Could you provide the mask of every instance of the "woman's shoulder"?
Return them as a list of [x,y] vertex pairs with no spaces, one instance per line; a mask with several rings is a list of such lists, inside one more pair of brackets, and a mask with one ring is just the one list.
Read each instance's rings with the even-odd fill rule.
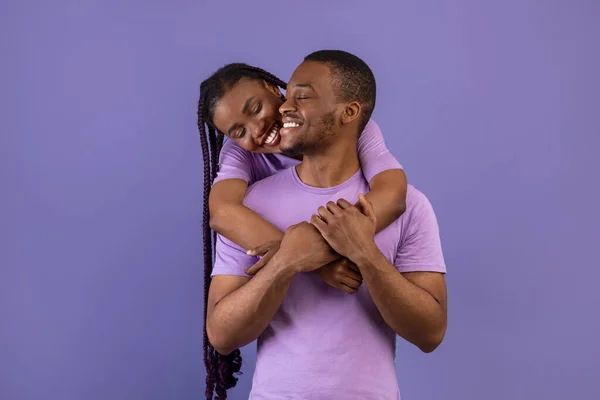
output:
[[249,184],[260,180],[272,175],[277,172],[291,167],[296,165],[300,162],[280,154],[266,154],[249,152],[238,145],[232,140],[226,140],[223,145],[219,159],[220,161],[220,170],[224,171],[235,168],[239,173],[242,169],[245,173],[245,178]]

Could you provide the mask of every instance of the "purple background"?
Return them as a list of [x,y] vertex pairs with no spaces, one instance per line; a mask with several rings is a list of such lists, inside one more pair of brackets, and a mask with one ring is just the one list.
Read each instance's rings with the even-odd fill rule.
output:
[[[405,166],[410,181],[430,196],[439,218],[449,273],[449,329],[444,344],[429,356],[400,341],[398,352],[398,374],[404,399],[599,399],[600,365],[598,295],[600,228],[597,154],[599,147],[599,1],[440,1],[360,2],[287,2],[169,1],[3,1],[0,6],[0,190],[0,399],[12,400],[201,399],[204,382],[202,359],[201,156],[195,119],[198,83],[224,62],[241,61],[259,65],[287,79],[306,53],[323,48],[344,48],[361,56],[372,66],[380,85],[375,116],[391,149]],[[248,393],[254,360],[254,350],[246,348],[243,377],[231,398],[240,400]]]

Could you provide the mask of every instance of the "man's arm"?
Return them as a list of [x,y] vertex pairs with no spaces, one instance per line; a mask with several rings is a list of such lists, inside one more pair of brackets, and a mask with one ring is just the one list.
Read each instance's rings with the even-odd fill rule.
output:
[[401,337],[417,346],[424,352],[431,352],[437,348],[442,341],[446,331],[447,321],[446,289],[445,280],[443,274],[435,272],[413,272],[401,274],[385,257],[376,246],[366,250],[354,261],[358,267],[363,277],[363,281],[386,323]]
[[212,280],[209,292],[207,318],[206,324],[209,341],[220,354],[227,355],[237,348],[244,346],[257,339],[270,322],[281,304],[288,290],[294,275],[290,271],[280,267],[276,262],[271,262],[251,279],[246,277],[229,275],[215,276]]
[[[217,245],[217,260],[215,268],[219,275],[213,277],[209,292],[206,327],[210,342],[218,352],[225,355],[240,347],[248,344],[257,339],[268,325],[283,301],[294,276],[300,272],[311,272],[323,265],[329,246],[324,240],[314,245],[314,236],[319,234],[312,225],[302,222],[287,229],[279,249],[267,264],[251,279],[241,271],[252,264],[252,258],[245,255],[242,249],[232,243],[228,244],[220,236]],[[303,251],[312,244],[314,252]]]
[[432,352],[441,342],[445,333],[447,321],[446,288],[443,272],[445,271],[437,223],[432,207],[423,195],[416,194],[411,212],[405,225],[405,238],[401,244],[396,256],[395,265],[391,264],[380,251],[374,241],[376,221],[372,205],[363,196],[359,195],[360,210],[343,199],[319,209],[319,216],[313,216],[312,223],[335,250],[356,264],[376,305],[386,322],[400,336],[419,347],[423,352]]

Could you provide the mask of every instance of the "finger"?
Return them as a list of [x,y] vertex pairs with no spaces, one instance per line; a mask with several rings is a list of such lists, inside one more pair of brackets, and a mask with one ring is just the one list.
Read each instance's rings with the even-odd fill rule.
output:
[[328,221],[330,221],[333,216],[333,214],[325,207],[322,206],[318,208],[318,213],[322,220],[326,223],[328,223]]
[[[360,271],[357,265],[351,262],[348,263],[348,268],[349,268],[354,271],[358,273],[359,275],[360,273]],[[362,277],[361,278],[362,280]]]
[[[347,269],[354,271],[360,275],[360,271],[357,265],[347,259],[342,259],[345,261],[344,264],[344,270],[348,270]],[[359,278],[362,279],[362,278],[363,277]]]
[[358,290],[354,288],[343,283],[341,283],[339,287],[340,289],[346,293],[351,295],[356,293],[357,291]]
[[320,232],[322,236],[325,234],[327,228],[327,224],[322,220],[320,216],[314,214],[311,218],[311,224]]
[[352,207],[353,205],[346,200],[342,198],[340,198],[337,202],[338,206],[342,209],[346,209]]
[[247,255],[255,256],[256,255],[263,255],[269,251],[273,246],[274,245],[270,242],[264,244],[248,250]]
[[330,201],[326,204],[326,208],[334,215],[337,213],[341,212],[342,210],[335,202],[331,201]]
[[359,202],[361,206],[363,214],[369,218],[370,219],[374,220],[375,218],[374,210],[371,202],[367,200],[365,196],[361,193],[360,192],[358,196],[359,198]]
[[353,270],[349,268],[345,270],[343,274],[344,277],[354,281],[357,282],[362,282],[362,277],[360,274]]
[[260,260],[250,267],[244,270],[247,275],[253,276],[265,266],[268,262],[272,256],[267,255],[263,256]]
[[361,281],[357,281],[353,279],[346,277],[343,278],[340,283],[349,287],[354,290],[358,290],[362,283]]
[[266,265],[266,262],[261,259],[259,261],[250,267],[244,270],[245,273],[250,276],[254,276],[259,271]]

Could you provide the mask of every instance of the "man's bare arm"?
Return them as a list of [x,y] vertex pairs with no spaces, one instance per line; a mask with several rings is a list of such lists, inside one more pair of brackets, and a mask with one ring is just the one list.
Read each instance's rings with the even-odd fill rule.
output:
[[[218,352],[225,355],[240,347],[248,344],[257,339],[271,321],[281,304],[295,275],[300,272],[311,272],[323,265],[325,259],[331,256],[313,244],[315,252],[304,251],[313,243],[314,235],[318,233],[312,225],[302,222],[287,229],[279,249],[267,264],[252,278],[236,276],[215,276],[211,283],[207,308],[207,332],[211,343]],[[319,246],[330,248],[323,240]]]
[[276,262],[271,262],[251,279],[246,277],[225,275],[221,276],[215,276],[212,280],[209,292],[207,319],[206,324],[209,341],[220,354],[226,355],[238,348],[246,345],[257,339],[270,322],[281,304],[295,275],[288,270],[279,267]]
[[[381,314],[390,327],[399,335],[420,348],[423,352],[431,352],[440,344],[445,334],[447,317],[446,307],[446,288],[444,276],[440,271],[444,270],[437,222],[431,206],[425,198],[421,198],[413,207],[410,224],[407,228],[406,237],[398,250],[396,257],[406,272],[402,273],[381,253],[374,240],[376,225],[376,219],[372,205],[364,196],[359,194],[359,208],[342,199],[335,203],[331,202],[318,210],[319,216],[312,216],[311,222],[338,253],[345,256],[357,265],[364,282]],[[420,270],[432,272],[407,272]]]
[[376,247],[357,260],[357,265],[363,277],[364,282],[375,304],[386,322],[398,335],[417,346],[424,352],[430,352],[436,349],[442,341],[447,327],[447,299],[445,279],[443,274],[435,272],[413,272],[401,274],[385,257]]

